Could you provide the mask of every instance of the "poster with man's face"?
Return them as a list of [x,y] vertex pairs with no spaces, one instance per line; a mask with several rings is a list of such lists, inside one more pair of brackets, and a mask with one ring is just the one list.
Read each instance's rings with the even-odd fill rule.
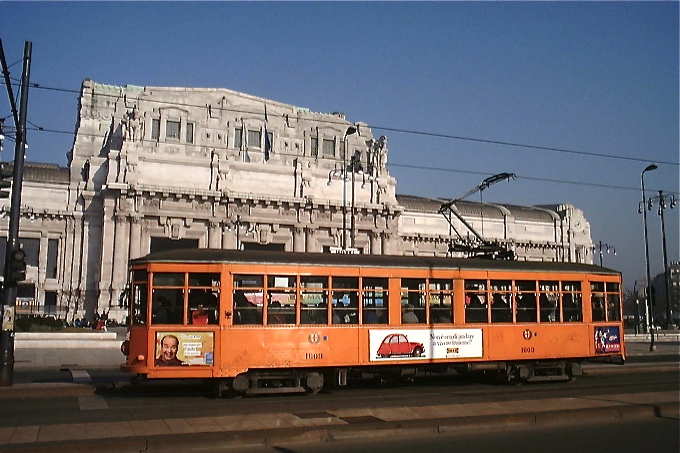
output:
[[155,366],[209,366],[213,365],[214,357],[214,332],[186,332],[158,331],[156,335],[155,360]]

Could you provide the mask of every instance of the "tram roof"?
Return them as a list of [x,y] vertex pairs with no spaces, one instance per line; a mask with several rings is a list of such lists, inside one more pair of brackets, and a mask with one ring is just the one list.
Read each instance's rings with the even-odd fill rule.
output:
[[462,258],[386,255],[310,253],[255,250],[197,249],[193,248],[154,252],[142,257],[131,260],[131,265],[151,263],[176,263],[209,264],[234,263],[243,264],[278,264],[350,267],[419,268],[485,270],[531,272],[549,271],[555,272],[592,273],[615,275],[620,275],[619,271],[588,264],[557,262],[512,261],[475,258]]

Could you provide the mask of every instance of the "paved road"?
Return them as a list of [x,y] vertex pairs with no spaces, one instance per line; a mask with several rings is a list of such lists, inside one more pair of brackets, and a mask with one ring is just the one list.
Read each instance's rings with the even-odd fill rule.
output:
[[663,417],[679,420],[678,361],[680,349],[677,341],[657,342],[657,350],[650,353],[648,342],[627,342],[629,358],[625,366],[593,365],[586,368],[588,375],[572,384],[552,384],[509,388],[476,383],[438,384],[436,379],[423,387],[419,384],[381,388],[376,398],[376,389],[370,383],[356,389],[344,389],[313,397],[289,396],[234,400],[206,399],[202,388],[183,385],[173,387],[153,386],[138,390],[127,386],[124,390],[96,389],[97,385],[108,385],[113,377],[121,376],[116,367],[123,360],[119,351],[109,348],[82,351],[66,349],[17,349],[14,386],[0,389],[0,425],[0,450],[35,451],[73,451],[79,449],[100,451],[179,451],[233,449],[239,450],[252,446],[286,445],[295,442],[314,444],[364,437],[434,436],[473,429],[507,427],[537,427],[586,420],[605,421]]
[[670,418],[652,417],[639,419],[565,424],[554,427],[519,427],[501,430],[462,432],[432,436],[403,437],[374,440],[369,438],[365,439],[330,442],[310,445],[292,444],[284,443],[267,447],[248,449],[248,453],[330,453],[365,452],[411,453],[416,452],[440,453],[463,452],[489,453],[528,452],[570,453],[597,453],[618,451],[629,453],[675,453],[680,451],[679,420]]
[[251,446],[286,445],[299,442],[313,444],[376,436],[383,438],[433,436],[491,428],[545,427],[586,420],[596,422],[660,417],[680,419],[678,404],[680,372],[675,362],[641,363],[637,366],[598,366],[590,369],[589,374],[572,383],[539,384],[511,387],[461,380],[453,381],[433,378],[409,384],[383,386],[370,382],[351,389],[341,389],[310,397],[291,395],[224,400],[204,397],[199,387],[165,383],[144,387],[126,387],[122,390],[102,389],[94,391],[91,386],[57,383],[19,385],[0,391],[0,426],[0,448],[23,449],[27,451],[71,451],[90,448],[100,451],[103,444],[113,451],[191,451],[200,447],[211,451],[230,448],[240,451]]

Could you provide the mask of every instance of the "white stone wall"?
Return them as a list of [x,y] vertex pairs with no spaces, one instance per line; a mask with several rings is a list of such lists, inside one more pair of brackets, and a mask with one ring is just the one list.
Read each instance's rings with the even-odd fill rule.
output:
[[[313,113],[306,109],[224,89],[117,87],[84,81],[73,149],[69,154],[70,182],[24,184],[24,200],[40,217],[32,222],[23,217],[20,235],[59,239],[58,279],[44,279],[38,269],[29,271],[29,277],[36,285],[39,299],[46,289],[59,291],[59,303],[68,306],[71,318],[109,310],[112,317],[122,317],[125,312],[117,307],[127,282],[127,260],[147,254],[155,238],[197,240],[199,247],[237,248],[254,245],[277,247],[290,251],[320,252],[344,244],[375,254],[445,255],[455,234],[434,203],[428,209],[411,208],[405,197],[396,197],[396,182],[384,164],[389,153],[386,139],[376,140],[365,124],[348,122],[342,114]],[[508,244],[522,259],[592,262],[592,246],[588,224],[579,210],[569,205],[535,208],[524,208],[485,204],[483,217],[472,204],[464,218],[487,239]],[[342,174],[356,150],[360,152],[363,174],[348,172],[345,181]],[[263,148],[265,129],[273,135],[271,157],[265,162]],[[260,143],[244,143],[242,129],[260,133]],[[452,220],[457,231],[468,232],[458,219]],[[179,123],[179,137],[167,136]],[[324,153],[324,140],[333,145],[328,154]],[[312,151],[316,139],[318,154]],[[7,226],[0,219],[0,229]]]

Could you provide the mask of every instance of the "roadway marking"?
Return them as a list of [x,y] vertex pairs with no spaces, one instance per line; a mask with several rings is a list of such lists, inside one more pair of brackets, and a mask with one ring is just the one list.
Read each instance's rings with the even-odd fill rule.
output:
[[71,370],[70,372],[72,376],[72,379],[74,383],[84,384],[88,384],[92,382],[92,381],[91,377],[87,371],[83,370]]
[[84,397],[78,397],[79,406],[80,410],[92,410],[109,409],[108,405],[105,399],[101,397],[97,396],[88,396]]
[[[84,396],[78,398],[78,401],[80,410],[92,410],[109,409],[108,405],[105,399],[99,396]],[[70,370],[73,382],[79,384],[92,384],[92,378],[86,370]]]

